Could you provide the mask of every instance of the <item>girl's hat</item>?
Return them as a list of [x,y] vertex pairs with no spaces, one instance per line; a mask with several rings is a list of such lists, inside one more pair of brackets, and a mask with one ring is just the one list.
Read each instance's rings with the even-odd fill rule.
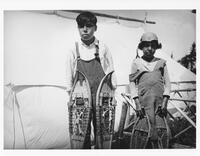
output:
[[143,34],[140,40],[140,42],[138,46],[138,47],[141,51],[145,45],[145,43],[150,42],[154,42],[154,46],[156,43],[156,49],[161,49],[162,47],[161,43],[158,42],[158,38],[156,34],[151,32],[147,32]]
[[151,32],[147,32],[143,34],[140,41],[142,42],[145,41],[149,42],[155,40],[159,41],[158,40],[158,38],[156,34]]

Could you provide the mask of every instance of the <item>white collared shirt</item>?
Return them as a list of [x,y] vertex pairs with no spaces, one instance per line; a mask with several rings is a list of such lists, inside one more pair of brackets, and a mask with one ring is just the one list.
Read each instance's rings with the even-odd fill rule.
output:
[[[70,91],[72,88],[72,84],[74,77],[75,79],[76,67],[77,55],[76,50],[75,41],[73,47],[73,48],[70,49],[68,53],[66,64],[66,83],[67,91]],[[105,74],[107,74],[112,71],[114,70],[113,61],[112,57],[107,46],[103,43],[100,40],[99,43],[99,54],[101,65],[103,69]],[[96,38],[95,40],[92,44],[88,46],[84,44],[81,40],[77,41],[78,42],[78,46],[81,60],[87,60],[85,61],[91,60],[95,58],[96,49],[95,44],[96,43],[98,42]],[[115,89],[117,85],[117,82],[115,72],[112,77],[112,84]]]

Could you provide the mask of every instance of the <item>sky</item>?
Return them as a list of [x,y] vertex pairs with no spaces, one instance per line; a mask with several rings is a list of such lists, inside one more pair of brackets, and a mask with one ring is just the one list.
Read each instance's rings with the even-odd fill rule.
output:
[[[144,20],[146,16],[146,21],[152,21],[156,23],[157,24],[146,24],[146,26],[145,30],[147,31],[151,31],[156,33],[166,51],[164,51],[170,55],[173,53],[174,59],[177,60],[189,53],[191,46],[193,42],[196,42],[196,14],[192,13],[191,14],[191,10],[96,10],[93,11],[96,12],[108,14],[117,16],[128,17],[128,18]],[[141,25],[141,23],[131,22],[127,22],[120,20],[121,24],[131,27],[136,27]]]
[[[5,27],[4,32],[4,54],[5,83],[26,84],[59,84],[64,85],[65,79],[65,64],[67,53],[72,45],[74,45],[74,41],[80,38],[77,30],[77,26],[74,17],[78,16],[67,13],[57,17],[57,14],[61,15],[62,11],[57,11],[56,14],[51,14],[55,11],[14,11],[10,10],[4,12],[4,22]],[[171,51],[174,51],[174,57],[176,53],[182,56],[186,55],[182,52],[187,50],[187,44],[189,48],[193,39],[189,34],[195,30],[189,29],[186,34],[182,23],[180,20],[175,20],[171,17],[180,14],[190,15],[191,13],[187,11],[169,11],[159,12],[149,11],[147,17],[149,13],[149,20],[157,22],[153,25],[140,23],[136,22],[130,22],[114,19],[103,19],[98,17],[97,30],[94,35],[108,46],[113,58],[114,66],[119,84],[127,84],[130,71],[131,64],[136,55],[136,50],[142,34],[146,31],[154,31],[158,36],[159,41],[163,45],[162,49],[157,51],[158,56],[168,61],[171,53]],[[133,10],[129,11],[123,11],[119,10],[111,11],[102,10],[97,12],[110,14],[112,11],[112,14],[118,13],[118,15],[131,18],[144,19],[145,11],[137,11]],[[187,76],[183,75],[185,69],[181,69],[175,65],[180,71],[178,75],[171,65],[174,63],[169,63],[169,71],[172,81],[189,80],[193,79],[195,75]],[[141,50],[138,54],[142,54]],[[162,17],[159,16],[162,12]],[[183,42],[188,43],[183,45]],[[128,16],[129,13],[132,17]],[[165,16],[164,20],[161,19]],[[186,22],[190,24],[192,22]]]
[[[112,9],[107,10],[101,9],[103,10],[94,10],[93,8],[92,12],[98,13],[115,16],[117,18],[102,18],[101,16],[97,16],[98,20],[98,23],[113,22],[117,22],[121,25],[132,28],[136,28],[143,27],[144,31],[151,31],[157,34],[158,37],[163,46],[163,50],[170,56],[172,53],[174,59],[177,60],[181,59],[185,55],[189,54],[192,43],[196,41],[196,14],[192,13],[190,9],[178,9],[174,10],[170,9],[163,9],[157,10],[151,9],[143,10],[145,9],[138,10],[140,9],[129,9],[125,10],[121,9],[112,10]],[[60,11],[59,10],[55,12],[63,17],[76,19],[77,13],[72,13],[66,10],[66,12]],[[145,19],[148,21],[155,22],[155,24],[151,24],[147,23],[144,27],[144,24],[140,22],[136,22],[124,20],[119,20],[118,17],[123,17],[133,19],[138,19],[142,21]],[[44,13],[54,14],[54,10],[43,10],[39,12]]]

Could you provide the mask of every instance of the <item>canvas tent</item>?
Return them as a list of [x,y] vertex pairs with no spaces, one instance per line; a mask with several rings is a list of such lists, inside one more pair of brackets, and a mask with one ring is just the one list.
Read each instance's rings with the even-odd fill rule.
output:
[[[68,97],[65,91],[65,64],[68,48],[73,45],[78,36],[76,25],[74,18],[77,14],[63,12],[41,11],[30,12],[22,11],[5,11],[4,17],[5,27],[4,31],[5,37],[4,62],[5,60],[4,73],[4,148],[8,149],[41,148],[70,148],[68,126],[68,110],[67,105]],[[126,88],[124,85],[128,84],[128,75],[130,71],[131,62],[136,55],[136,47],[143,32],[148,29],[148,25],[136,22],[126,22],[115,19],[99,18],[98,30],[96,36],[107,44],[113,56],[115,70],[119,86],[116,92],[116,96],[118,103],[116,112],[115,131],[117,131],[121,109],[120,104],[123,99],[119,96],[121,92],[125,92]],[[163,51],[158,51],[156,55],[167,60],[171,81],[177,82],[182,81],[195,81],[195,75],[170,58],[163,47]],[[194,99],[197,97],[193,92],[191,95],[186,94],[178,98]],[[176,85],[174,86],[177,87],[188,88],[188,85]],[[196,87],[192,84],[194,88]]]

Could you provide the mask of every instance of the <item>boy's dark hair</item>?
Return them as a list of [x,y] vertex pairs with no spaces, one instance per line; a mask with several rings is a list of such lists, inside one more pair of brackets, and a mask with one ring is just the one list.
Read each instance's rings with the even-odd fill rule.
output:
[[90,23],[94,25],[95,26],[96,26],[97,20],[96,16],[91,12],[87,11],[81,13],[77,16],[76,21],[78,25],[80,25],[87,24],[85,23]]

